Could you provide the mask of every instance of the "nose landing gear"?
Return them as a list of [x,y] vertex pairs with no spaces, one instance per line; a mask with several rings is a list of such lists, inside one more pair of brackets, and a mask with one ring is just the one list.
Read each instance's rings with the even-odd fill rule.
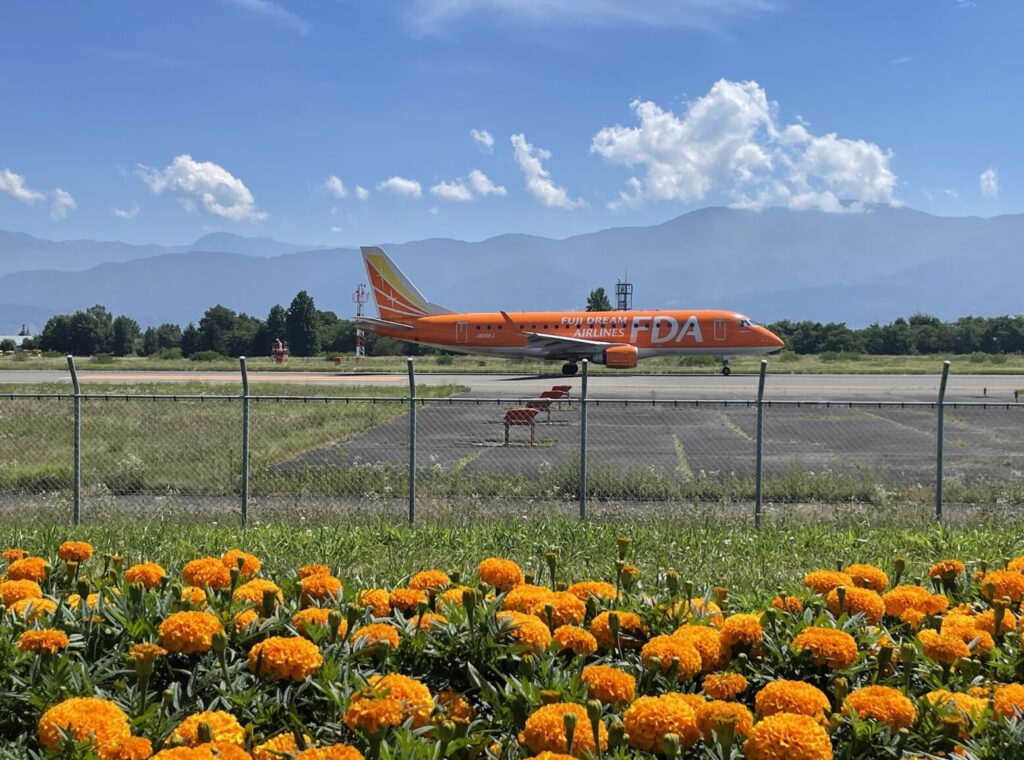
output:
[[577,374],[578,370],[577,364],[573,363],[567,363],[562,366],[562,374],[567,376],[571,376]]

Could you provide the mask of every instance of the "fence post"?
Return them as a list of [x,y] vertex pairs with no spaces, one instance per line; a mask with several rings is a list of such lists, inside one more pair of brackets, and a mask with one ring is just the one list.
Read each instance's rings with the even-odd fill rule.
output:
[[944,402],[950,365],[950,361],[944,361],[940,384],[937,408],[937,448],[936,467],[935,512],[936,520],[941,522],[942,518],[943,488],[943,456]]
[[587,519],[588,480],[587,475],[588,429],[587,415],[588,409],[587,399],[588,377],[588,369],[589,363],[587,359],[582,359],[580,406],[580,418],[581,424],[580,447],[579,486],[579,516],[582,521]]
[[248,522],[250,465],[250,394],[246,360],[245,356],[239,356],[242,385],[242,458],[241,483],[241,518],[242,526],[246,527]]
[[416,392],[414,366],[414,359],[410,355],[407,359],[408,376],[409,382],[410,421],[409,428],[409,469],[408,492],[408,521],[411,526],[415,521],[416,497]]
[[77,526],[81,520],[81,387],[73,355],[68,354],[66,358],[74,389],[73,410],[73,524]]
[[755,528],[759,529],[761,524],[762,502],[762,488],[763,474],[762,470],[763,450],[763,400],[766,376],[767,360],[761,359],[756,407],[757,412],[756,427],[756,450],[755,473]]

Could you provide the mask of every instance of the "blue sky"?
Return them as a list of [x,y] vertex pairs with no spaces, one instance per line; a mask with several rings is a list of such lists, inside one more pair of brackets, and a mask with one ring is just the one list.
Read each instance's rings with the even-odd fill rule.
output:
[[443,236],[475,240],[509,231],[561,236],[611,226],[655,223],[704,205],[785,205],[848,211],[870,203],[897,203],[943,215],[992,215],[1022,211],[1024,155],[1019,148],[1024,102],[1020,95],[1022,4],[977,0],[836,3],[787,0],[337,0],[195,0],[85,3],[12,0],[0,12],[0,227],[55,239],[88,238],[181,244],[215,229],[294,241],[352,245]]

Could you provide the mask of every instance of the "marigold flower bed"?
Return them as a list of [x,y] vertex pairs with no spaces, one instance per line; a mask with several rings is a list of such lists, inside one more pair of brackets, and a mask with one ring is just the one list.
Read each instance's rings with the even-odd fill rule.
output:
[[546,572],[534,578],[510,558],[482,557],[476,568],[424,568],[390,588],[368,588],[345,577],[343,569],[313,564],[270,575],[262,558],[237,548],[167,569],[145,557],[102,555],[86,542],[66,542],[40,557],[10,546],[0,562],[0,756],[76,760],[451,758],[494,760],[581,758],[719,758],[723,760],[826,760],[833,758],[1024,757],[1024,654],[1021,634],[1024,556],[991,567],[938,556],[925,579],[907,579],[901,560],[884,569],[863,563],[837,568],[809,568],[802,587],[784,589],[755,609],[735,607],[726,588],[695,589],[671,569],[645,576],[627,562],[631,542],[624,537],[608,550],[606,577],[563,578],[554,552],[545,555]]

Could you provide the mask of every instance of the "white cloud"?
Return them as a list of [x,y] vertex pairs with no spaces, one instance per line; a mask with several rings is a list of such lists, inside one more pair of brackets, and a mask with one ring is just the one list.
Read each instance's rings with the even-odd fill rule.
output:
[[571,199],[565,188],[556,185],[551,178],[550,173],[543,167],[543,162],[551,157],[551,153],[543,148],[537,148],[526,141],[525,135],[520,133],[511,136],[515,159],[526,178],[528,191],[545,206],[569,209],[587,206],[583,199]]
[[355,190],[355,194],[358,199],[362,201],[366,200],[369,196],[369,190],[364,187],[360,185],[356,185]]
[[130,209],[126,210],[115,207],[112,213],[116,216],[128,220],[134,220],[138,215],[140,211],[139,206],[134,206]]
[[30,204],[37,202],[45,198],[45,194],[41,192],[28,187],[23,176],[13,172],[8,168],[4,168],[0,173],[0,191],[8,194],[19,201]]
[[168,194],[176,197],[187,210],[193,211],[199,208],[211,215],[235,221],[258,221],[266,218],[268,214],[256,208],[254,196],[241,180],[216,163],[195,161],[190,155],[178,155],[164,170],[139,165],[137,172],[154,194]]
[[52,193],[50,216],[52,220],[57,221],[66,218],[68,212],[77,208],[77,203],[69,193],[58,187]]
[[394,176],[382,181],[376,186],[378,190],[415,198],[419,198],[422,193],[422,187],[418,181],[398,176]]
[[890,60],[890,64],[900,65],[904,64],[912,60],[910,55],[905,55]]
[[494,195],[502,197],[507,196],[507,191],[505,187],[495,184],[487,175],[478,169],[472,169],[466,177],[450,181],[442,181],[430,188],[430,192],[436,196],[445,200],[459,201],[463,202],[470,201],[477,197],[485,197],[489,195]]
[[995,198],[998,196],[999,190],[998,171],[990,167],[983,171],[979,176],[979,187],[982,194],[988,197]]
[[815,208],[831,211],[845,210],[845,203],[893,203],[896,178],[889,165],[892,154],[871,142],[841,138],[834,133],[817,136],[810,133],[805,122],[781,125],[777,115],[778,108],[756,82],[734,82],[722,79],[715,83],[707,94],[687,104],[679,115],[649,101],[634,101],[631,106],[639,121],[636,127],[608,126],[594,135],[590,149],[612,163],[643,169],[643,177],[632,176],[613,207],[653,200],[701,201],[710,196],[726,197],[736,207],[756,208],[779,204],[797,208]]
[[269,0],[225,0],[230,4],[251,13],[265,17],[303,35],[310,35],[311,28],[309,23],[300,16]]
[[343,227],[338,225],[334,225],[330,227],[330,231],[333,233],[340,233],[344,231]]
[[959,194],[955,189],[943,189],[943,193],[947,196],[954,199],[959,199]]
[[489,154],[493,152],[494,139],[491,133],[486,130],[471,129],[470,134],[473,140],[480,148],[481,152]]
[[497,185],[485,174],[481,171],[477,169],[473,169],[468,175],[467,180],[474,193],[483,197],[490,195],[507,196],[507,189],[503,186]]
[[348,192],[342,180],[336,176],[331,175],[326,178],[322,184],[324,190],[336,198],[340,199],[347,196]]
[[440,209],[436,206],[429,208],[429,213],[434,216],[435,216],[439,215],[440,211]]
[[456,180],[452,181],[442,181],[430,188],[430,192],[441,199],[466,202],[472,200],[473,196],[471,191],[462,180]]

